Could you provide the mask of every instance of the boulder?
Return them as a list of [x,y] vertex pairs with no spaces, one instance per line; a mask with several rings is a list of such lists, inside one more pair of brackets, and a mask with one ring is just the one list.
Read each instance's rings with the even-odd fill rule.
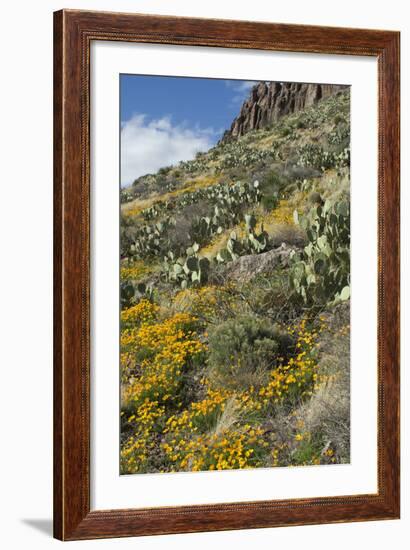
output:
[[282,242],[282,245],[267,252],[260,254],[242,256],[226,265],[226,269],[224,273],[225,277],[229,280],[233,280],[242,282],[246,282],[259,275],[266,274],[272,271],[279,266],[286,267],[289,263],[291,252],[298,250],[294,247],[291,247]]

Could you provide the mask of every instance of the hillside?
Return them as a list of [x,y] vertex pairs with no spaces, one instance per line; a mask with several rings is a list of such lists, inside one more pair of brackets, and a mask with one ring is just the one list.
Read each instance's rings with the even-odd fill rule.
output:
[[299,112],[314,105],[318,102],[331,96],[346,88],[342,85],[275,82],[266,83],[260,82],[253,87],[249,97],[243,104],[238,115],[234,120],[229,130],[224,133],[222,141],[227,141],[241,136],[250,131],[264,129],[284,116]]
[[349,462],[349,381],[350,179],[350,89],[341,89],[275,119],[232,133],[207,152],[198,154],[194,160],[162,168],[157,173],[141,177],[121,192],[121,377],[122,383],[121,472],[132,473],[340,463]]

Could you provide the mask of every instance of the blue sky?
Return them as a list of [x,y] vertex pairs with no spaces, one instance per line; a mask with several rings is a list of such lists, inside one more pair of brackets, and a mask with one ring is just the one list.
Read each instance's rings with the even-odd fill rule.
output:
[[136,75],[121,75],[120,80],[121,152],[121,186],[130,185],[139,176],[157,171],[160,167],[194,158],[197,151],[207,150],[216,143],[238,113],[242,103],[248,95],[254,83],[249,81]]

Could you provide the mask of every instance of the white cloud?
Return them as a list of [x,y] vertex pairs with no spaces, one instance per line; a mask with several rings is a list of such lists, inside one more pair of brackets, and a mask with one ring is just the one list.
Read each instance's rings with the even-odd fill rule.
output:
[[227,81],[226,83],[228,87],[233,89],[238,92],[246,92],[250,91],[253,86],[258,83],[255,81],[234,81],[230,80],[232,81]]
[[255,81],[241,81],[228,80],[226,83],[227,87],[232,89],[235,92],[231,99],[231,106],[236,107],[244,101],[248,97],[250,90],[258,83]]
[[155,173],[159,168],[177,163],[182,160],[188,160],[193,159],[198,151],[207,151],[214,143],[217,132],[212,129],[202,129],[198,127],[190,128],[184,125],[172,125],[171,117],[164,117],[160,119],[148,121],[145,114],[136,114],[130,120],[122,122],[121,133],[121,186],[129,185],[137,178],[148,173]]

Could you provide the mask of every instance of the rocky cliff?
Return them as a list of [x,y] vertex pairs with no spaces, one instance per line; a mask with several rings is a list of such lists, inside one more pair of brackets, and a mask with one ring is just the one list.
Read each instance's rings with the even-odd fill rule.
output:
[[225,132],[221,140],[221,142],[230,140],[243,135],[249,131],[266,127],[280,118],[285,115],[302,110],[318,102],[320,99],[328,97],[345,88],[345,85],[292,83],[272,82],[268,83],[260,82],[252,88],[249,98],[243,104],[239,114],[234,120],[230,129]]

